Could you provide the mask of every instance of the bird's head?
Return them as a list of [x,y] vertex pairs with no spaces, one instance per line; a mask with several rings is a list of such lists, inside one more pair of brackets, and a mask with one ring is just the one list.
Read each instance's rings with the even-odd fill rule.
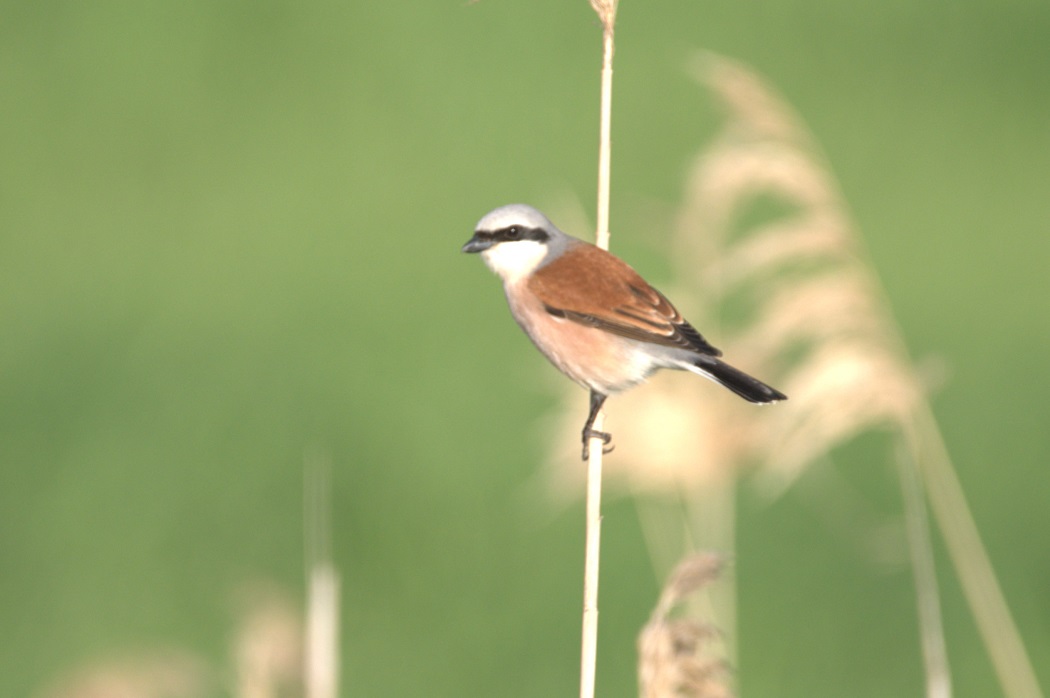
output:
[[522,204],[512,204],[492,210],[478,222],[473,237],[462,247],[462,251],[468,253],[480,253],[486,264],[506,283],[513,283],[528,276],[546,262],[560,254],[571,239],[555,227],[545,215],[533,207]]

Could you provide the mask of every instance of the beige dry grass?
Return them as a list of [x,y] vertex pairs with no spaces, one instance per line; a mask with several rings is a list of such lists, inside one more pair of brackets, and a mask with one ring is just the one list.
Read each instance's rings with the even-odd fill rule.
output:
[[219,694],[247,698],[334,698],[339,692],[339,575],[331,559],[330,456],[316,447],[305,453],[305,530],[308,583],[305,618],[290,596],[270,582],[255,582],[240,590],[236,599],[237,612],[231,645],[230,668],[215,668],[195,653],[181,649],[142,651],[89,663],[62,676],[38,693],[39,698],[202,698]]
[[640,697],[645,698],[730,698],[732,693],[729,687],[730,670],[725,659],[720,653],[720,630],[705,619],[675,613],[689,598],[717,580],[724,565],[722,558],[712,554],[696,554],[684,559],[670,576],[650,617],[638,637],[638,668]]
[[215,679],[201,658],[181,650],[154,650],[100,660],[69,672],[38,693],[38,698],[202,698],[215,693]]

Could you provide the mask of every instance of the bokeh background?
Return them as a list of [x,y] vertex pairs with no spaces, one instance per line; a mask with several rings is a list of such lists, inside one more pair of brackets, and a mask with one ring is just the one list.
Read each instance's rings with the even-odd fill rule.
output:
[[[208,667],[210,695],[232,694],[235,639],[247,589],[265,588],[297,605],[303,593],[303,462],[317,452],[332,462],[333,555],[343,578],[343,693],[347,696],[555,696],[577,690],[583,504],[553,507],[530,487],[546,449],[538,424],[558,401],[547,366],[509,319],[495,278],[458,250],[483,212],[503,203],[578,200],[590,212],[595,191],[600,27],[587,2],[101,2],[2,4],[0,24],[0,696],[39,696],[95,665],[171,651]],[[613,247],[656,283],[667,273],[664,226],[677,205],[687,164],[717,126],[717,110],[683,68],[694,49],[714,50],[760,70],[805,119],[833,168],[914,358],[937,367],[943,379],[931,401],[1042,685],[1050,685],[1050,489],[1046,349],[1050,344],[1050,7],[1040,2],[977,0],[961,3],[623,1],[618,19],[613,129]],[[908,568],[875,559],[858,541],[865,533],[829,525],[818,482],[769,501],[741,487],[734,575],[739,588],[738,677],[745,696],[918,696],[922,675]],[[631,501],[617,498],[605,509],[599,695],[635,696],[634,639],[660,590]],[[939,544],[949,651],[959,696],[991,696],[1000,690]],[[860,466],[840,468],[878,506],[893,507],[892,470],[854,446]]]

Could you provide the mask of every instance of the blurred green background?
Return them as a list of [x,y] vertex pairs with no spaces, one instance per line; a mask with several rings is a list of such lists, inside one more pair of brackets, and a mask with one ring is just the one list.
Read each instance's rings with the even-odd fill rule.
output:
[[[558,399],[533,385],[552,371],[509,320],[496,279],[459,249],[482,213],[502,203],[575,197],[594,210],[600,28],[587,2],[102,2],[2,4],[0,20],[0,696],[32,695],[74,668],[154,647],[180,647],[227,671],[239,589],[263,579],[297,597],[303,590],[302,464],[312,448],[331,457],[335,559],[343,576],[343,696],[556,696],[577,691],[583,505],[558,510],[525,494],[545,448],[535,423]],[[659,283],[667,231],[644,226],[651,212],[674,210],[687,164],[717,125],[717,110],[682,68],[694,48],[717,51],[757,68],[792,102],[819,140],[842,187],[914,357],[941,363],[946,381],[932,402],[1043,687],[1050,686],[1050,484],[1046,349],[1050,344],[1050,6],[1043,2],[849,3],[803,0],[784,3],[623,0],[619,14],[613,129],[613,247]],[[919,696],[922,676],[908,569],[871,560],[852,531],[833,531],[803,487],[770,504],[742,490],[735,572],[740,588],[739,677],[745,696]],[[631,503],[618,499],[605,507],[599,695],[635,696],[634,639],[659,590]],[[949,649],[959,696],[991,696],[999,690],[945,556],[939,554]],[[848,477],[871,481],[873,501],[893,497],[892,470],[863,452]]]

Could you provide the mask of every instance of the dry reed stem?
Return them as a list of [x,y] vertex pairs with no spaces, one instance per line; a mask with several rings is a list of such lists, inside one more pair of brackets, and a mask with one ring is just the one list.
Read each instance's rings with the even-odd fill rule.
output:
[[340,582],[338,572],[331,558],[331,521],[330,496],[331,458],[325,453],[313,448],[304,459],[305,481],[304,493],[306,568],[308,578],[306,631],[303,646],[304,685],[306,698],[335,698],[339,693],[339,633]]
[[[598,590],[600,566],[601,500],[604,443],[599,438],[591,438],[588,448],[589,456],[587,467],[585,557],[581,649],[580,698],[593,698],[595,692],[597,651],[598,607]],[[611,124],[612,64],[614,49],[614,26],[618,0],[589,0],[603,24],[603,51],[601,77],[596,245],[608,250],[610,233],[609,225],[611,162]],[[604,423],[604,412],[599,412],[592,427],[597,431],[602,431]]]
[[[580,698],[594,698],[596,679],[598,615],[598,598],[600,567],[601,504],[603,445],[601,439],[592,439],[590,445],[590,457],[588,461],[586,503],[585,556],[581,649]],[[597,430],[602,430],[603,416],[600,412],[593,426]]]
[[1042,698],[1043,694],[979,533],[935,418],[928,405],[922,405],[915,416],[914,428],[906,434],[908,446],[920,467],[928,498],[956,569],[964,592],[998,677],[1004,696],[1011,698]]
[[920,619],[921,647],[925,665],[937,670],[927,672],[926,697],[931,698],[949,698],[952,692],[946,648],[943,635],[933,631],[942,627],[942,617],[939,600],[936,593],[937,582],[928,517],[925,505],[926,498],[919,472],[919,463],[915,458],[918,454],[908,447],[904,439],[898,439],[896,460],[903,498],[909,552],[916,582],[917,610]]
[[304,678],[306,698],[334,698],[338,695],[339,675],[339,576],[334,566],[328,561],[320,561],[311,566],[308,571],[307,625],[304,646]]
[[590,0],[591,5],[598,15],[603,27],[603,51],[601,75],[601,91],[599,141],[599,156],[597,200],[596,246],[608,250],[610,229],[609,224],[611,161],[611,109],[612,87],[612,68],[614,49],[614,29],[618,0]]

